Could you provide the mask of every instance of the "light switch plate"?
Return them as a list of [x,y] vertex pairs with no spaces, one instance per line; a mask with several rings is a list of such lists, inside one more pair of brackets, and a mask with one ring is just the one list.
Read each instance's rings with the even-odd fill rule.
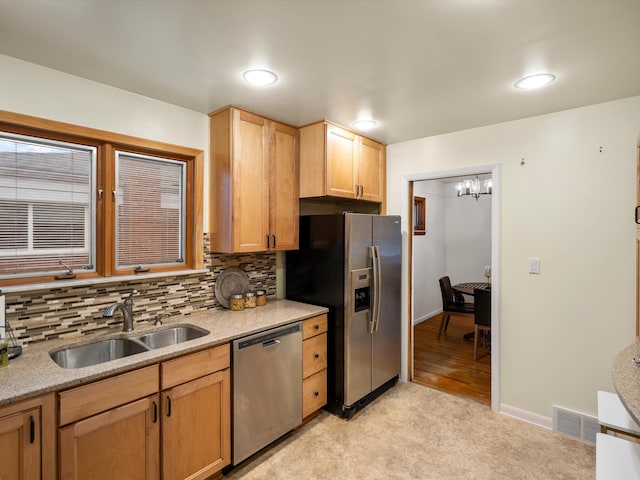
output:
[[535,257],[531,257],[533,258],[529,258],[528,263],[529,261],[529,273],[532,274],[539,274],[540,272],[540,259]]

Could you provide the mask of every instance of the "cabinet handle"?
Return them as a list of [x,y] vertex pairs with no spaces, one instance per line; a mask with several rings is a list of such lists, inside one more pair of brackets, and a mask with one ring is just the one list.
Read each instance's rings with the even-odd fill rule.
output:
[[271,248],[270,247],[270,237],[267,233],[266,238],[267,249]]
[[152,418],[153,423],[156,423],[158,419],[157,403],[154,401],[152,402],[153,406],[153,420]]
[[276,248],[276,236],[274,235],[272,235],[273,240],[273,244],[272,248]]
[[640,224],[639,213],[640,206],[636,206],[635,211],[635,222],[636,224]]
[[319,330],[320,326],[319,328],[319,324],[315,324],[314,327],[315,330]]
[[319,392],[318,391],[314,391],[314,396],[317,397],[319,396]]
[[314,356],[315,359],[318,359],[319,358],[319,354],[317,353],[315,353]]
[[35,421],[33,417],[34,416],[30,416],[29,422],[30,442],[32,445],[35,441]]
[[360,198],[363,198],[364,194],[364,186],[362,185],[360,185]]
[[169,417],[171,416],[171,401],[170,397],[167,397],[167,412],[166,416]]

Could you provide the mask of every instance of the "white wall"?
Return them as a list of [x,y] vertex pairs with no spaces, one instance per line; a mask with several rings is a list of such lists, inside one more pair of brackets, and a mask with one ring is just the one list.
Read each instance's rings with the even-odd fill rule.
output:
[[420,182],[414,183],[414,196],[423,196],[426,200],[426,223],[427,231],[424,236],[413,236],[414,261],[413,266],[413,302],[414,324],[419,322],[442,311],[442,303],[439,288],[438,279],[446,275],[445,208],[445,191],[443,182],[435,180]]
[[[499,366],[500,385],[499,398],[502,410],[519,411],[548,420],[554,404],[592,415],[596,414],[596,390],[612,390],[610,370],[614,356],[635,339],[635,227],[632,216],[635,205],[637,146],[640,130],[640,96],[552,114],[391,145],[388,149],[388,214],[402,214],[406,233],[407,203],[407,181],[427,177],[434,172],[500,164],[499,196],[494,195],[499,207],[499,272],[494,272],[499,292],[497,311],[500,323]],[[528,257],[541,257],[541,274],[527,274]],[[406,339],[408,321],[405,317],[403,334]]]
[[484,266],[491,266],[491,196],[483,195],[476,200],[469,196],[457,197],[455,184],[448,183],[445,192],[446,223],[445,227],[446,235],[446,268],[452,284],[475,281],[486,281],[484,274]]

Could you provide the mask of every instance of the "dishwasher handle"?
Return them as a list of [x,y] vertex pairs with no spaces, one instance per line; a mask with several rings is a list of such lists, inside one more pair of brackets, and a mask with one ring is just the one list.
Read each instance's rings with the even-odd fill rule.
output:
[[292,325],[281,327],[264,332],[262,332],[233,341],[233,348],[234,352],[247,348],[261,345],[265,348],[276,345],[280,342],[279,338],[289,335],[301,333],[301,323],[299,322]]
[[267,342],[262,343],[263,348],[268,348],[277,345],[281,343],[281,341],[276,339],[272,339],[274,340],[265,341]]

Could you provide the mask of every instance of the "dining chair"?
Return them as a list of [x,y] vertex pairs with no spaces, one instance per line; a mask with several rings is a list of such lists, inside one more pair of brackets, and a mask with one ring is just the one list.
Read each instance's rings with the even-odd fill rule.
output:
[[477,361],[478,343],[481,342],[483,347],[490,349],[491,317],[491,289],[474,289],[475,313],[474,354],[474,361]]
[[469,315],[474,313],[474,304],[470,303],[456,304],[454,298],[454,293],[449,276],[443,276],[439,281],[442,299],[442,304],[443,312],[437,338],[439,340],[443,332],[446,332],[451,314]]

